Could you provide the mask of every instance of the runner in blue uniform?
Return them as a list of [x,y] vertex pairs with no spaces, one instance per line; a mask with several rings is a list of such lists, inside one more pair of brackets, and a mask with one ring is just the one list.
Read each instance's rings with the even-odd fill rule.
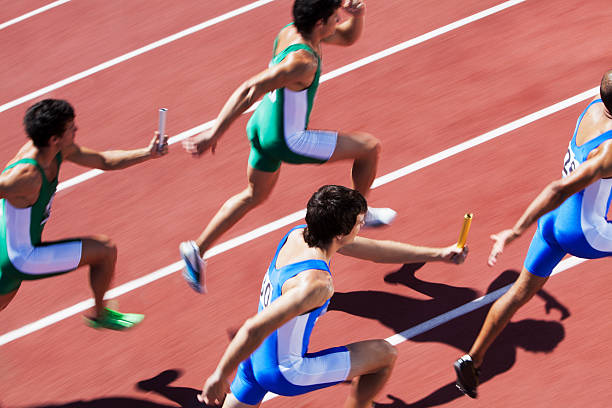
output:
[[24,126],[30,141],[24,145],[0,175],[0,310],[4,309],[15,296],[23,280],[41,279],[65,273],[86,265],[90,265],[90,284],[94,294],[95,311],[87,321],[91,326],[119,330],[130,328],[142,321],[143,315],[122,313],[105,308],[104,296],[110,285],[114,273],[117,251],[115,244],[107,237],[99,235],[45,243],[42,239],[43,229],[50,215],[52,202],[58,183],[60,166],[63,161],[70,161],[85,167],[112,170],[122,169],[167,154],[167,143],[161,151],[157,149],[158,135],[154,136],[148,147],[126,151],[122,150],[99,152],[77,145],[75,139],[77,129],[73,107],[64,100],[46,99],[30,107],[24,116]]
[[457,387],[471,398],[477,398],[478,374],[486,351],[517,310],[529,300],[540,290],[557,264],[568,254],[583,258],[594,259],[612,255],[612,224],[606,219],[612,196],[612,69],[604,74],[601,82],[600,93],[601,98],[593,100],[579,117],[563,163],[562,178],[551,183],[536,197],[512,229],[505,230],[491,236],[495,242],[488,263],[492,267],[507,245],[523,234],[528,227],[538,220],[538,226],[527,254],[522,272],[510,290],[494,303],[475,342],[468,354],[456,361],[454,365],[457,376]]
[[[461,249],[454,245],[442,248],[419,247],[399,242],[375,240],[358,237],[367,209],[366,201],[360,193],[345,187],[330,185],[321,188],[312,196],[307,205],[306,226],[298,226],[289,231],[281,241],[264,277],[260,293],[258,313],[244,323],[226,350],[214,373],[206,381],[200,400],[208,404],[223,404],[223,408],[258,407],[268,391],[285,396],[292,396],[331,386],[343,381],[352,380],[352,388],[345,407],[370,407],[376,394],[380,391],[390,375],[396,358],[396,349],[384,340],[368,340],[316,352],[308,352],[309,338],[317,320],[325,311],[334,290],[330,268],[331,257],[336,253],[380,263],[404,263],[442,261],[458,264],[463,262],[467,254],[467,248]],[[238,372],[230,387],[228,380],[235,368]]]
[[[249,212],[268,198],[279,178],[281,163],[303,164],[308,163],[324,163],[350,159],[353,163],[351,174],[354,188],[366,197],[375,178],[381,145],[379,140],[367,133],[309,129],[308,125],[320,79],[323,44],[350,46],[360,37],[363,29],[366,7],[364,0],[295,0],[293,8],[294,22],[284,27],[275,40],[272,59],[268,68],[243,83],[230,97],[219,114],[212,128],[183,142],[185,149],[196,156],[210,150],[214,153],[217,143],[235,120],[259,99],[264,97],[246,126],[251,149],[247,169],[247,187],[226,201],[196,240],[183,242],[179,249],[185,264],[184,277],[197,292],[205,292],[204,263],[201,258],[220,237]],[[391,223],[397,213],[389,208],[370,208],[366,217],[366,226],[377,226]],[[348,18],[340,23],[340,10],[348,14]]]

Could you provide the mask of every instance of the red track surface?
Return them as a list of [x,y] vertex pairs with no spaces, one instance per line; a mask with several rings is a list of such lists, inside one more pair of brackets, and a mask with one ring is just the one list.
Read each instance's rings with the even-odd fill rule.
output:
[[[544,2],[529,1],[341,76],[322,85],[313,116],[312,127],[368,130],[384,141],[380,176],[596,86],[602,73],[610,67],[612,7],[605,0]],[[383,279],[400,267],[366,264],[338,256],[334,262],[337,308],[320,321],[313,335],[313,349],[369,338],[386,338],[481,296],[503,271],[519,270],[530,239],[526,237],[507,250],[498,268],[488,268],[489,234],[511,224],[537,192],[560,172],[562,158],[574,124],[584,102],[373,190],[369,202],[394,208],[400,213],[393,227],[363,234],[431,245],[447,245],[455,239],[465,210],[476,214],[469,240],[472,254],[463,267],[427,264],[416,273],[420,283],[405,270]],[[96,332],[85,327],[77,315],[0,347],[0,407],[129,407],[187,406],[228,343],[227,331],[240,325],[255,309],[262,275],[285,228],[209,259],[209,295],[196,296],[176,273],[120,297],[122,309],[147,313],[145,324],[129,333]],[[543,299],[537,298],[523,308],[487,356],[484,382],[478,401],[462,397],[454,388],[451,364],[473,341],[487,308],[477,310],[399,345],[399,360],[390,382],[377,399],[381,407],[510,407],[609,406],[612,361],[607,357],[612,328],[607,315],[612,305],[607,289],[612,283],[606,260],[584,263],[552,278],[544,290],[572,313],[562,322],[558,309],[546,314]],[[244,79],[266,66],[275,32],[289,19],[290,0],[279,0],[191,35],[59,89],[46,96],[67,98],[77,107],[80,143],[99,149],[139,147],[147,142],[155,126],[157,107],[169,107],[169,134],[176,134],[214,118],[226,97]],[[220,142],[217,154],[194,161],[175,144],[167,158],[117,173],[103,175],[59,193],[46,234],[47,239],[103,232],[115,239],[120,251],[115,286],[176,262],[178,242],[196,236],[225,198],[242,189],[248,148],[244,135],[245,115]],[[7,62],[1,65],[1,104],[248,3],[247,0],[164,2],[160,1],[88,2],[76,0],[0,31],[0,46]],[[429,1],[369,0],[366,35],[349,49],[325,48],[325,73],[496,4],[495,0]],[[325,183],[349,183],[348,162],[320,167],[285,167],[272,198],[235,227],[223,240],[235,237],[298,210],[317,187]],[[15,300],[0,316],[0,335],[89,298],[85,269],[59,278],[24,284]],[[264,404],[270,407],[339,407],[349,389],[341,386],[289,400],[280,397]],[[0,114],[4,133],[0,158],[5,163],[25,140],[19,124],[29,101]],[[179,379],[146,395],[135,384],[165,370],[180,370]],[[5,3],[1,23],[43,5],[39,0]],[[63,181],[84,171],[68,164],[62,168]]]

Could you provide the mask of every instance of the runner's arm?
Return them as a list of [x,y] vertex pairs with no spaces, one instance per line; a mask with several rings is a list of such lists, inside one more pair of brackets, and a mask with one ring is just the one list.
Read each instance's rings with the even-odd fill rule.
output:
[[547,185],[528,207],[511,230],[517,238],[538,219],[543,215],[557,208],[568,198],[574,194],[584,189],[599,179],[612,176],[612,141],[607,141],[594,150],[586,161],[580,165],[568,176],[554,181]]
[[225,394],[228,390],[228,378],[238,365],[252,354],[271,333],[291,319],[297,316],[322,305],[333,293],[328,273],[324,271],[310,271],[302,272],[298,277],[298,284],[285,292],[262,311],[246,321],[239,330],[226,349],[215,371],[206,381],[200,399],[207,404],[214,404],[222,401]]
[[393,241],[383,240],[376,240],[357,236],[352,243],[341,248],[338,252],[344,255],[371,261],[378,263],[392,263],[396,264],[409,263],[439,261],[460,264],[465,260],[468,251],[466,246],[463,250],[455,245],[440,248],[434,247],[415,246],[410,244]]
[[155,134],[148,146],[143,148],[130,150],[112,150],[99,152],[92,149],[74,144],[64,153],[66,160],[70,161],[85,167],[101,169],[102,170],[117,170],[126,168],[143,162],[153,158],[158,158],[168,153],[167,142],[161,151],[157,147],[159,139],[157,132]]
[[342,7],[346,12],[350,14],[350,18],[343,22],[337,25],[334,34],[323,39],[324,43],[343,46],[349,46],[355,43],[360,37],[363,31],[365,19],[365,14],[366,6],[364,0],[345,0]]
[[39,192],[42,185],[42,181],[40,173],[34,166],[28,165],[19,165],[1,175],[0,176],[0,199],[6,199],[14,206],[18,208],[24,208],[32,205],[37,201]]
[[498,256],[503,253],[505,247],[519,237],[537,220],[542,216],[560,206],[566,199],[602,178],[612,177],[612,141],[606,141],[590,153],[588,159],[576,168],[571,174],[564,178],[558,179],[548,184],[530,204],[512,228],[500,231],[496,234],[491,235],[491,239],[495,241],[488,259],[488,266],[495,266]]
[[212,129],[212,138],[216,140],[221,137],[235,120],[265,94],[274,90],[285,87],[297,87],[301,89],[309,86],[313,79],[317,68],[317,62],[314,57],[305,51],[292,52],[280,63],[270,67],[241,84],[234,92],[226,102],[219,114]]

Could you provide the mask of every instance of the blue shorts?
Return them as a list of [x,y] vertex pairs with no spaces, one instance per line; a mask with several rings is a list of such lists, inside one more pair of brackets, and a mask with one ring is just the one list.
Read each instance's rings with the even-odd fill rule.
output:
[[557,242],[557,241],[551,238],[554,234],[547,234],[548,240],[544,238],[543,229],[547,227],[554,228],[553,223],[542,222],[544,223],[538,223],[538,227],[535,233],[531,243],[523,266],[531,273],[537,276],[544,277],[549,277],[556,265],[562,260],[566,253]]
[[[230,387],[232,393],[242,404],[256,405],[260,403],[267,392],[272,392],[279,395],[289,396],[300,395],[311,391],[335,385],[343,381],[338,381],[322,383],[315,383],[307,385],[297,385],[289,383],[278,369],[271,370],[267,369],[256,374],[250,357],[239,365],[236,375]],[[331,361],[335,362],[345,360],[341,367],[337,365],[332,369],[346,372],[343,378],[346,379],[350,369],[350,356],[347,348],[343,346],[328,349],[313,353],[308,353],[302,358],[314,360],[324,368],[326,361]]]

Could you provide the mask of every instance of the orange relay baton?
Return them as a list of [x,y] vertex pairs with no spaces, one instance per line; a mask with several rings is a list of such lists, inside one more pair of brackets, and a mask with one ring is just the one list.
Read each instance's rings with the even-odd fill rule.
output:
[[464,216],[464,220],[457,244],[458,248],[463,248],[465,245],[467,238],[468,233],[471,225],[471,222],[473,218],[473,214],[471,213],[466,213]]

